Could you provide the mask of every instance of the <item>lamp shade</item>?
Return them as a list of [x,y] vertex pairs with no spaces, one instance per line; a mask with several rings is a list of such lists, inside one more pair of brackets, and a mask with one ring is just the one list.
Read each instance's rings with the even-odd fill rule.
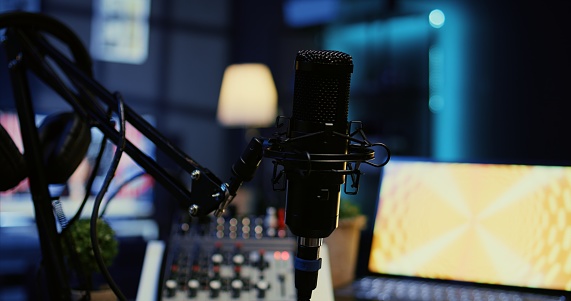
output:
[[239,126],[262,127],[268,126],[275,122],[277,111],[277,91],[270,70],[266,65],[257,63],[250,63],[246,64],[234,64],[227,67],[224,73],[220,93],[217,114],[217,118],[220,123],[226,126]]

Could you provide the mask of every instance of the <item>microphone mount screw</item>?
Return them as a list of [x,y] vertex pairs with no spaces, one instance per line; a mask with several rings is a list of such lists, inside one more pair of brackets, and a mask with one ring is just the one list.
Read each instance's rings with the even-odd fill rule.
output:
[[189,207],[189,213],[191,216],[195,216],[197,215],[199,210],[199,206],[195,204],[194,204]]
[[200,170],[196,169],[191,172],[191,179],[194,180],[198,180],[200,178],[201,174]]

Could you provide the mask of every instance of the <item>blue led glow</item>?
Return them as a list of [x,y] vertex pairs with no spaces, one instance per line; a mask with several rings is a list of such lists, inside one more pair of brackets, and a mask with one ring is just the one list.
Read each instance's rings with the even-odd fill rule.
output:
[[445,21],[445,17],[444,13],[440,10],[439,9],[435,9],[431,11],[429,15],[429,22],[431,26],[435,28],[439,28],[443,26]]
[[[427,106],[432,114],[431,121],[430,153],[436,160],[462,160],[469,157],[472,143],[469,133],[469,121],[470,115],[465,88],[470,80],[470,73],[465,69],[468,60],[469,44],[465,43],[468,26],[466,12],[461,5],[452,4],[441,8],[448,13],[447,19],[442,10],[433,10],[429,15],[430,24],[426,24],[426,14],[423,14],[358,23],[331,25],[325,28],[323,35],[324,49],[333,49],[343,51],[352,55],[355,66],[355,70],[352,77],[352,90],[367,89],[379,82],[371,82],[368,74],[359,70],[366,70],[360,66],[380,58],[390,61],[395,58],[390,55],[407,49],[412,46],[417,47],[419,41],[429,39],[428,60],[429,64]],[[444,26],[445,20],[454,26]],[[430,30],[432,26],[440,30]]]
[[[437,89],[429,96],[442,96],[442,107],[434,113],[432,121],[432,156],[439,160],[465,160],[469,155],[472,142],[470,138],[468,121],[470,113],[467,107],[465,88],[470,79],[465,69],[466,65],[468,49],[467,43],[463,43],[467,27],[465,11],[453,6],[447,8],[450,17],[448,21],[454,23],[454,26],[442,27],[435,33],[435,37],[429,53],[433,69],[431,73],[431,84],[435,84]],[[434,105],[438,109],[438,98],[429,100],[429,108],[433,109]]]

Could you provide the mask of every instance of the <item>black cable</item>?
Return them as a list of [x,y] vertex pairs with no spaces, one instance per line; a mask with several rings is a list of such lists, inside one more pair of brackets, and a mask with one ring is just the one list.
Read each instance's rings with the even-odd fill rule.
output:
[[109,168],[105,177],[103,185],[97,195],[93,205],[93,209],[90,222],[90,230],[92,247],[97,265],[108,284],[119,300],[127,300],[123,294],[106,267],[102,257],[97,234],[97,221],[99,218],[99,208],[103,199],[103,197],[107,191],[117,168],[126,143],[125,130],[126,120],[125,122],[124,103],[122,98],[119,93],[115,93],[118,103],[118,113],[119,125],[120,143],[118,143]]
[[311,246],[306,246],[298,243],[297,253],[294,259],[294,272],[295,286],[297,290],[297,297],[298,301],[307,301],[311,300],[312,292],[317,288],[318,272],[321,266],[321,260],[319,257],[319,247]]
[[103,217],[107,209],[109,204],[114,197],[126,186],[135,180],[147,174],[147,173],[143,171],[133,175],[127,179],[122,182],[109,196],[102,210],[101,209],[100,217]]
[[[85,188],[85,193],[84,198],[81,203],[75,215],[68,222],[68,227],[77,221],[81,216],[83,209],[87,202],[91,192],[93,184],[97,175],[106,146],[107,142],[107,137],[104,135],[102,138],[99,150],[91,173]],[[111,117],[112,110],[110,108],[107,113],[108,116]]]

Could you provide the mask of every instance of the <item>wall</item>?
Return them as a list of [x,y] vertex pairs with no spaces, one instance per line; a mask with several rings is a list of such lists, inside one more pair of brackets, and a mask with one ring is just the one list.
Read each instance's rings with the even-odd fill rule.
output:
[[[359,2],[370,9],[357,9],[348,1],[339,1],[348,9],[343,9],[336,20],[324,26],[323,44],[355,55],[355,71],[352,84],[352,108],[356,119],[369,121],[367,127],[394,148],[396,154],[431,157],[444,160],[490,161],[532,163],[570,163],[571,142],[564,136],[570,127],[566,116],[571,108],[566,86],[571,79],[570,47],[565,38],[571,33],[566,17],[571,8],[569,2],[553,0],[540,2],[523,1],[516,5],[494,1],[425,1],[403,0],[382,2],[372,1]],[[443,27],[435,29],[428,25],[429,11],[439,8],[447,16]],[[429,107],[431,94],[435,88],[439,89],[440,105],[436,111]]]

